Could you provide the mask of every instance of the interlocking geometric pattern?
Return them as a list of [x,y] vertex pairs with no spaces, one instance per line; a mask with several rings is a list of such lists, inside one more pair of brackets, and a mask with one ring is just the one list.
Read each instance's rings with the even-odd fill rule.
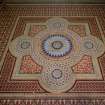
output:
[[[67,91],[69,89],[71,89],[74,84],[76,80],[80,79],[84,80],[85,79],[102,79],[102,77],[101,72],[99,68],[99,64],[97,62],[97,58],[105,52],[104,45],[102,41],[94,36],[90,34],[86,34],[86,36],[82,37],[79,36],[79,35],[72,31],[68,29],[68,25],[71,24],[66,20],[62,18],[59,18],[55,17],[57,18],[53,18],[49,19],[46,23],[47,27],[48,28],[44,30],[35,35],[33,38],[28,36],[28,33],[30,28],[30,24],[27,24],[25,30],[24,35],[22,35],[13,40],[9,46],[9,49],[12,54],[16,57],[17,57],[16,63],[13,71],[12,78],[15,79],[28,79],[33,77],[33,79],[37,79],[42,87],[48,91],[54,93],[59,93]],[[25,63],[20,64],[23,59],[25,55],[26,57],[28,53],[31,58],[31,61],[33,61],[37,62],[37,64],[42,66],[43,68],[42,72],[38,76],[37,73],[33,76],[31,76],[35,73],[31,70],[35,69],[37,72],[36,64],[34,64],[34,62],[29,61],[24,64]],[[86,59],[86,54],[91,56],[91,61],[90,59]],[[19,72],[18,68],[20,67],[21,71],[24,71],[23,74]],[[94,72],[89,72],[93,69],[94,67]],[[27,77],[24,76],[27,71]],[[84,55],[84,59],[81,60],[81,59]],[[72,68],[73,65],[77,65],[76,66]],[[79,71],[79,75],[77,72],[74,71]],[[73,68],[74,72],[71,72]],[[33,64],[35,66],[32,68]]]
[[[35,75],[30,79],[28,78],[32,76],[27,75],[25,81],[24,78],[26,73],[21,74],[19,67],[16,73],[15,74],[22,75],[18,78],[20,79],[15,79],[13,74],[15,65],[18,59],[11,54],[8,49],[8,45],[9,46],[11,41],[24,34],[28,32],[25,31],[26,27],[26,24],[29,23],[41,23],[45,23],[50,17],[52,18],[55,16],[61,17],[66,19],[70,22],[73,23],[71,27],[78,27],[74,25],[84,25],[82,26],[86,28],[80,28],[84,31],[82,32],[77,32],[79,29],[78,30],[74,28],[70,30],[75,31],[78,35],[83,36],[85,36],[90,34],[96,37],[105,43],[105,38],[103,34],[105,34],[104,27],[105,27],[105,23],[104,19],[105,15],[105,6],[95,5],[71,5],[73,6],[67,5],[68,6],[60,5],[50,5],[52,6],[45,5],[41,6],[37,5],[38,6],[23,6],[25,7],[19,6],[9,6],[6,8],[1,9],[0,14],[0,21],[1,19],[0,29],[0,60],[0,102],[2,105],[11,104],[23,104],[27,105],[27,103],[31,105],[32,104],[43,104],[43,103],[52,105],[55,104],[65,104],[63,105],[75,103],[74,105],[88,104],[90,103],[94,105],[98,104],[96,105],[104,104],[105,80],[104,82],[105,76],[105,61],[105,55],[104,53],[99,57],[96,60],[94,57],[92,58],[93,64],[93,72],[97,67],[101,72],[101,78],[96,80],[94,78],[82,80],[83,79],[78,79],[74,84],[72,88],[61,94],[52,94],[47,92],[39,83],[37,79],[33,78],[37,76]],[[81,77],[78,72],[76,76],[78,78],[82,78],[86,77],[87,79],[87,75]],[[61,96],[61,100],[57,97]],[[84,24],[88,24],[89,29],[88,27]],[[45,95],[46,97],[48,99],[45,99]],[[35,35],[33,34],[32,34],[33,37]],[[34,74],[31,72],[30,70],[31,74]],[[91,75],[89,78],[92,77]],[[36,35],[38,31],[35,34]],[[99,65],[99,67],[96,66]],[[97,77],[99,76],[98,74]],[[32,99],[34,98],[35,100]]]

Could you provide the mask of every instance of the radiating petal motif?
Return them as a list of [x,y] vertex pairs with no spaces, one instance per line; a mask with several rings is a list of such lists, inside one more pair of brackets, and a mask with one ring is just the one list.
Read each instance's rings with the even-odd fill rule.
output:
[[44,41],[42,45],[43,47],[44,52],[50,56],[55,57],[60,57],[65,56],[68,52],[69,54],[72,49],[72,42],[70,41],[71,40],[66,37],[67,36],[59,35],[58,35],[54,34],[56,35],[51,35],[47,37]]

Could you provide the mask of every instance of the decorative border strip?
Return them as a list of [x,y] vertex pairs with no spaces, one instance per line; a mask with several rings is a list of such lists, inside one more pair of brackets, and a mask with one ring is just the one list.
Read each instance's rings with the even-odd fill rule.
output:
[[98,98],[94,99],[96,98],[92,98],[90,97],[86,98],[80,97],[82,98],[71,98],[73,99],[69,98],[71,99],[67,98],[62,98],[64,99],[60,98],[59,99],[55,98],[54,99],[52,98],[47,98],[39,99],[41,98],[35,99],[22,99],[24,98],[20,99],[2,99],[0,100],[0,104],[5,105],[104,105],[105,103],[105,99],[101,98]]

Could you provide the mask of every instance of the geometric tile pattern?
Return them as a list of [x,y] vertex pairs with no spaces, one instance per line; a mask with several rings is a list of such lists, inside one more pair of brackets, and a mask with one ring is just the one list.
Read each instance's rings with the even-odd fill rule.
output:
[[[72,87],[76,80],[81,79],[102,79],[101,70],[100,72],[99,66],[96,59],[101,55],[104,53],[105,49],[102,41],[94,36],[90,34],[86,34],[86,36],[82,37],[81,37],[76,33],[68,29],[68,25],[71,24],[65,19],[55,17],[57,18],[52,18],[47,20],[46,23],[47,29],[44,30],[38,33],[33,37],[28,36],[28,34],[31,24],[26,24],[25,34],[20,36],[13,40],[9,46],[9,51],[10,49],[11,54],[17,57],[16,63],[13,71],[12,78],[13,79],[26,79],[26,80],[30,78],[37,79],[42,87],[46,90],[52,93],[61,93],[66,91]],[[94,67],[94,71],[93,73],[93,69]],[[73,68],[71,67],[74,66]]]
[[77,33],[82,37],[86,35],[86,33],[85,26],[83,25],[69,25],[69,27],[68,28],[73,31]]
[[79,63],[72,67],[73,71],[76,73],[92,73],[94,70],[92,63],[92,61],[91,56],[86,55],[84,56],[83,57],[79,62]]
[[[69,22],[74,23],[71,26],[70,30],[75,31],[78,35],[82,36],[86,36],[90,34],[93,36],[97,37],[99,39],[105,44],[105,35],[104,37],[105,31],[105,23],[104,19],[105,15],[105,6],[103,5],[71,5],[67,6],[61,5],[50,5],[52,6],[46,5],[24,6],[13,6],[10,5],[6,8],[2,8],[0,12],[0,43],[0,97],[0,104],[4,105],[9,104],[9,105],[14,104],[14,105],[21,104],[27,105],[40,104],[40,105],[47,104],[53,105],[54,104],[64,105],[71,104],[81,105],[82,104],[89,104],[96,105],[105,104],[105,93],[104,95],[105,89],[105,65],[105,56],[104,52],[100,57],[95,58],[95,56],[91,58],[91,54],[88,51],[88,54],[83,56],[88,56],[91,60],[90,63],[92,60],[93,70],[92,75],[91,72],[87,73],[76,73],[75,75],[77,79],[71,89],[70,89],[63,93],[57,94],[52,94],[46,91],[39,83],[35,75],[31,72],[31,74],[25,73],[21,74],[20,72],[20,68],[22,61],[22,57],[20,61],[19,61],[20,57],[19,58],[19,59],[15,57],[9,52],[8,47],[10,45],[11,41],[22,35],[28,32],[25,32],[26,26],[29,23],[34,23],[41,26],[40,22],[41,23],[45,26],[47,25],[43,24],[44,23],[50,18],[57,16],[60,17],[67,19]],[[98,79],[92,78],[95,71],[96,73],[98,68],[101,73],[102,78]],[[18,61],[21,62],[18,69],[14,73],[15,69],[15,65]],[[19,78],[13,78],[13,73],[18,74]],[[81,67],[79,62],[72,67],[78,65],[80,66],[79,71]],[[34,31],[36,36],[38,30],[36,33],[34,29],[32,36],[34,36]],[[83,69],[88,64],[84,64],[85,66],[82,65]],[[84,61],[82,56],[80,62]],[[88,48],[91,48],[92,43],[91,45],[88,45]],[[84,27],[79,28],[81,24]],[[38,63],[34,61],[34,65]],[[100,75],[96,75],[97,78]]]
[[31,37],[36,35],[34,34],[36,34],[41,31],[45,29],[47,27],[44,25],[34,25],[30,26],[29,36],[31,36]]
[[37,64],[36,65],[36,61],[35,63],[32,58],[30,57],[32,56],[26,55],[28,56],[23,56],[22,61],[22,63],[20,69],[20,73],[30,73],[28,74],[33,73],[41,73],[42,69],[42,67]]

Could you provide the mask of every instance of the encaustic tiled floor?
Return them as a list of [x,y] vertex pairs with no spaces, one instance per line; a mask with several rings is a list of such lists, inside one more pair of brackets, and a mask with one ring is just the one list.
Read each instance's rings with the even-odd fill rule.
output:
[[73,105],[89,104],[90,103],[93,105],[100,105],[100,101],[101,99],[101,104],[105,105],[105,63],[105,35],[105,6],[103,5],[68,5],[44,5],[18,6],[10,5],[7,7],[1,9],[0,14],[0,76],[0,103],[3,105],[38,105],[51,105],[55,104],[60,105],[65,105],[74,103]]

